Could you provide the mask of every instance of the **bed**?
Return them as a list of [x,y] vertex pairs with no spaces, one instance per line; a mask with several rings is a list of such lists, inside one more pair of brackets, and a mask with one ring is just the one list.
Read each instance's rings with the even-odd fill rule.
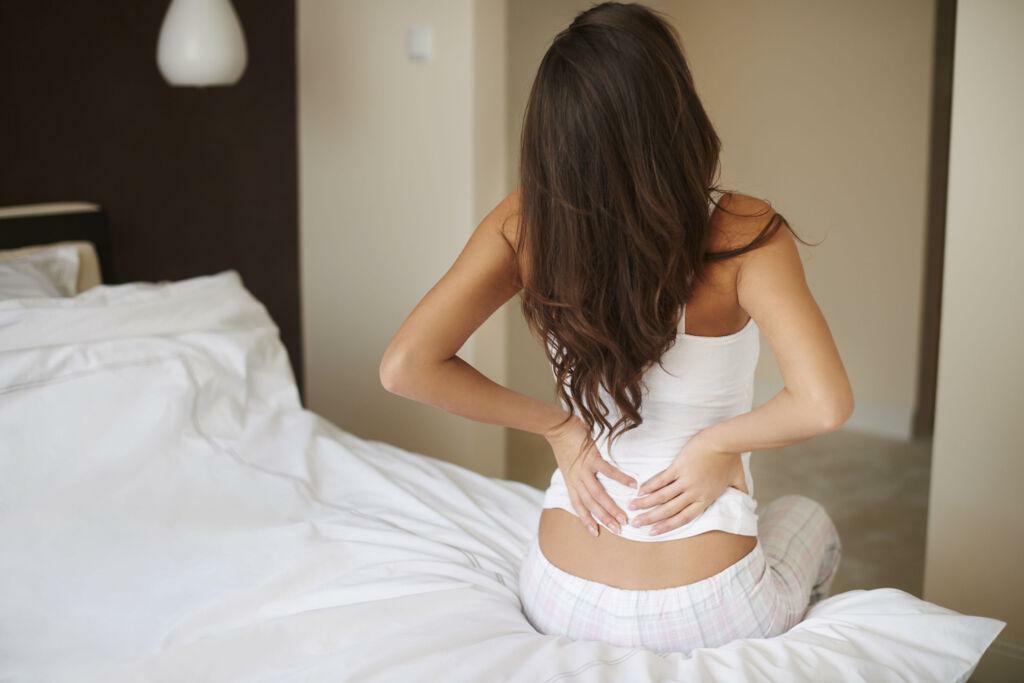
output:
[[[518,564],[539,519],[542,492],[527,485],[483,476],[439,460],[348,433],[303,408],[276,326],[234,270],[176,282],[100,285],[67,297],[0,300],[0,680],[11,681],[682,681],[965,681],[1004,622],[954,612],[895,589],[850,591],[817,603],[802,623],[778,638],[741,640],[720,648],[670,655],[538,634],[523,616],[516,590]],[[60,240],[89,238],[91,229],[61,234]]]

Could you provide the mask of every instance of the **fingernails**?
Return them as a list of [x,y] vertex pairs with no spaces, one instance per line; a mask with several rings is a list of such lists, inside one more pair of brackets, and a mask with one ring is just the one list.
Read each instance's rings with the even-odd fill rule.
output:
[[656,529],[651,529],[649,533],[651,536],[657,535],[661,533],[661,531]]
[[633,527],[639,527],[643,526],[643,524],[639,518],[633,520],[631,524],[632,524]]
[[618,517],[618,520],[621,525],[627,524],[628,520],[628,519],[625,515],[621,515],[623,516]]
[[590,526],[588,527],[592,536],[597,537],[598,535],[598,531],[596,527],[594,526]]

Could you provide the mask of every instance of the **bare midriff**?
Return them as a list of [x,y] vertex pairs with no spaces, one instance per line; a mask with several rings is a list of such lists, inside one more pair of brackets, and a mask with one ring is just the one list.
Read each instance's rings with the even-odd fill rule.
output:
[[538,541],[544,556],[559,569],[584,579],[623,589],[648,590],[680,586],[696,582],[714,575],[734,564],[748,554],[756,545],[756,537],[736,534],[716,530],[685,538],[652,542],[628,540],[601,526],[599,537],[591,536],[577,516],[562,508],[545,508],[541,515]]

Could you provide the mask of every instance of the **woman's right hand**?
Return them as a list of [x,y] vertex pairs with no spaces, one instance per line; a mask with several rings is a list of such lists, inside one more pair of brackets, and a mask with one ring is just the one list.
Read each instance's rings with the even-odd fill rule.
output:
[[[555,428],[545,436],[552,449],[558,466],[565,481],[572,505],[581,521],[593,536],[597,537],[600,533],[595,518],[617,533],[621,533],[621,525],[627,524],[627,515],[610,497],[597,477],[598,472],[631,487],[637,486],[635,480],[604,459],[594,444],[584,422],[575,414],[569,421]],[[579,456],[580,446],[586,441],[585,451]]]

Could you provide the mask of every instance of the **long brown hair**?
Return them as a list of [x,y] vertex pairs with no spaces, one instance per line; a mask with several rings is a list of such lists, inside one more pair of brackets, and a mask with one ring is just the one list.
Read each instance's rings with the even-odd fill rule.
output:
[[[647,368],[662,357],[676,340],[682,305],[689,299],[709,262],[737,256],[765,243],[787,221],[776,212],[750,244],[725,252],[709,252],[709,203],[715,190],[721,143],[699,99],[675,29],[660,14],[643,5],[605,2],[581,12],[554,40],[541,61],[527,103],[521,140],[519,225],[516,249],[527,265],[521,294],[522,311],[532,333],[542,340],[557,381],[557,396],[593,430],[595,425],[612,440],[641,424],[642,378]],[[615,402],[620,417],[613,423],[600,395],[601,386]]]

